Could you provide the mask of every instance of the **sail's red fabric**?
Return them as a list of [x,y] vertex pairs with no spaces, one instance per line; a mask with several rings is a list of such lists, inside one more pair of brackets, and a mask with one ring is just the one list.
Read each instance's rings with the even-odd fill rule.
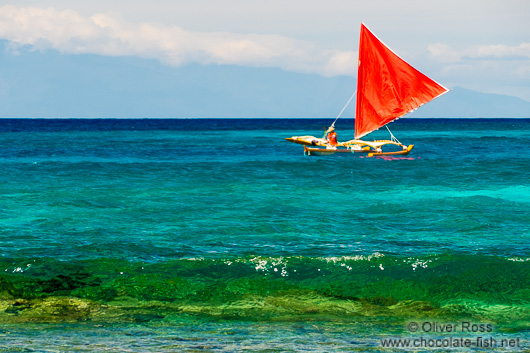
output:
[[381,42],[365,25],[361,24],[359,51],[359,58],[355,131],[355,138],[359,138],[375,130],[417,108],[423,104],[448,91],[447,89],[415,69],[403,60]]

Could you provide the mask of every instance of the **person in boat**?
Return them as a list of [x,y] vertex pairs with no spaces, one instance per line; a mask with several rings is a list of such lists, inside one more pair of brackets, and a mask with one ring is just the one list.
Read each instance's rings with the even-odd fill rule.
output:
[[327,139],[329,145],[333,147],[335,147],[337,144],[337,135],[333,126],[330,126],[326,132],[325,138]]

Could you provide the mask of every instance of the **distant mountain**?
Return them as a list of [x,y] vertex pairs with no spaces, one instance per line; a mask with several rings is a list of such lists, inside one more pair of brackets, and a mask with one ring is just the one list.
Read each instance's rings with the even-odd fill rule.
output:
[[521,99],[516,97],[503,95],[483,93],[466,89],[459,87],[455,87],[450,91],[408,115],[410,117],[435,118],[441,117],[452,118],[530,118],[530,102]]
[[[0,41],[0,117],[136,117],[140,118],[173,117],[295,118],[300,117],[335,118],[355,90],[357,80],[346,76],[327,78],[310,74],[293,73],[273,68],[254,68],[233,66],[201,65],[190,65],[176,68],[163,65],[156,61],[129,57],[106,57],[94,55],[66,55],[50,50],[42,52],[22,49],[15,55],[6,50],[7,43]],[[412,113],[408,117],[530,117],[530,103],[517,98],[476,92],[457,87],[451,91]],[[354,101],[344,113],[344,117],[354,117]]]

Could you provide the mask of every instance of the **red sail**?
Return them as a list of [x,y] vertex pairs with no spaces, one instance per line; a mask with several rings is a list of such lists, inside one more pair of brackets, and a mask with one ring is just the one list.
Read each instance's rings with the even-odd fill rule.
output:
[[359,51],[356,115],[355,132],[355,138],[359,138],[371,132],[400,117],[448,91],[447,89],[429,78],[412,67],[381,42],[365,25],[361,24]]

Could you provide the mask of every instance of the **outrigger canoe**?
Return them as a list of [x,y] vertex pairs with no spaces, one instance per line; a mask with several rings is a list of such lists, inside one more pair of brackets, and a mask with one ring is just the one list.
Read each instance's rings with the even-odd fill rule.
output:
[[[335,123],[356,93],[355,135],[353,140],[338,143],[332,146],[326,138],[319,138],[312,136],[294,136],[286,139],[287,141],[304,145],[304,151],[306,155],[331,155],[339,153],[363,153],[369,156],[408,155],[415,145],[404,145],[394,137],[386,125],[445,93],[449,90],[420,72],[403,60],[374,35],[365,25],[361,24],[359,51],[357,83],[357,89],[339,115],[331,125],[333,129]],[[387,128],[391,135],[391,140],[364,141],[360,138],[384,126]]]
[[[361,140],[352,140],[338,143],[335,148],[331,147],[326,139],[322,138],[318,138],[311,136],[294,136],[290,138],[286,138],[287,141],[299,144],[304,145],[304,153],[307,155],[331,155],[337,153],[361,153],[368,154],[369,157],[375,156],[392,155],[408,155],[414,146],[414,145],[406,146],[398,142],[390,140],[365,141]],[[393,145],[398,149],[394,151],[383,152],[381,147],[387,145]]]

